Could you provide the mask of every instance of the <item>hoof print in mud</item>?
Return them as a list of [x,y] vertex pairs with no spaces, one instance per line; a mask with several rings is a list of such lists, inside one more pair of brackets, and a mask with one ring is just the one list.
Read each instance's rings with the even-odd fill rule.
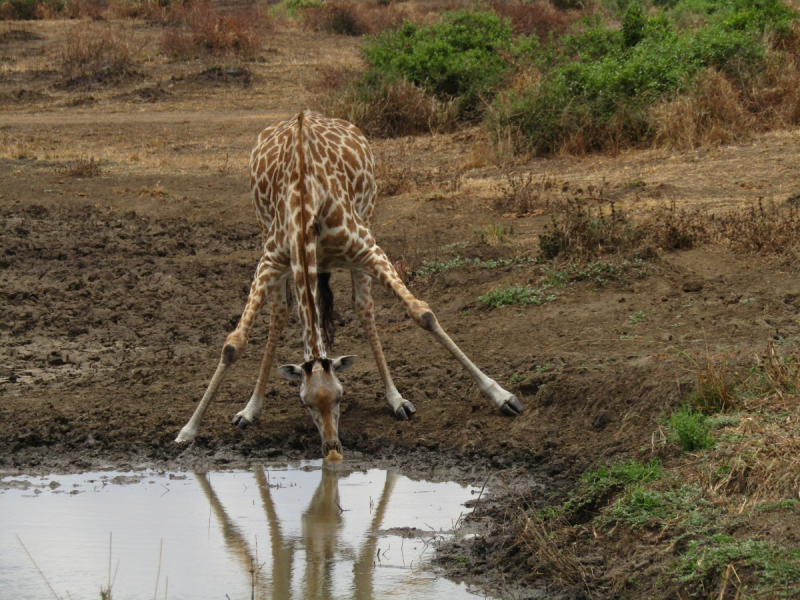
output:
[[239,415],[236,415],[231,422],[232,425],[239,428],[239,429],[244,430],[248,428],[252,424],[251,421],[244,417]]
[[511,396],[511,397],[501,408],[502,414],[509,416],[514,417],[518,416],[523,411],[523,407],[515,396]]
[[405,421],[409,420],[416,411],[415,407],[409,402],[405,402],[395,413],[396,418],[401,421]]

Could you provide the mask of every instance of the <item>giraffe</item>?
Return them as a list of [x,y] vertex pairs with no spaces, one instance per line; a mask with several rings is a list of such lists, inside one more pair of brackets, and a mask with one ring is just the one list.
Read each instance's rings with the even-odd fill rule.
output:
[[308,409],[321,436],[323,456],[335,456],[343,450],[338,435],[339,405],[343,390],[337,374],[353,366],[356,356],[327,357],[326,346],[332,343],[332,297],[329,281],[332,269],[342,268],[351,272],[355,312],[364,328],[385,389],[387,403],[398,420],[407,420],[417,411],[413,404],[401,396],[394,384],[376,331],[371,286],[373,278],[388,288],[403,305],[413,321],[429,333],[469,372],[481,390],[504,415],[517,416],[523,409],[518,399],[475,366],[444,331],[430,307],[410,293],[384,252],[379,248],[369,230],[376,197],[373,156],[368,143],[357,127],[347,122],[306,111],[263,130],[252,152],[250,162],[252,199],[262,235],[262,250],[243,314],[234,331],[227,336],[217,368],[197,409],[177,437],[175,442],[190,442],[197,436],[202,418],[230,366],[242,355],[257,314],[266,300],[270,311],[269,335],[255,388],[245,408],[234,416],[232,424],[244,430],[262,414],[264,395],[277,343],[289,316],[288,295],[294,295],[302,328],[303,363],[281,366],[278,371],[287,379],[300,381],[300,400]]

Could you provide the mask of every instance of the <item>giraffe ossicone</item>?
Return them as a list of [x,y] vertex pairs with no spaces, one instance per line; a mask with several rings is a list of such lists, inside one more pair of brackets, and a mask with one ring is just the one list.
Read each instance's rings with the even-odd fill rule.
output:
[[252,199],[262,235],[262,251],[243,314],[235,330],[227,337],[217,369],[195,412],[176,438],[176,442],[190,442],[195,438],[204,415],[227,371],[243,352],[256,317],[266,300],[271,314],[268,339],[255,389],[246,407],[233,418],[232,424],[244,429],[260,417],[268,378],[279,338],[289,316],[288,293],[294,294],[302,327],[303,363],[279,367],[284,377],[301,381],[300,400],[308,409],[321,435],[323,456],[343,452],[338,434],[339,406],[343,391],[337,374],[352,366],[355,356],[327,358],[326,347],[333,335],[329,324],[333,307],[328,278],[334,269],[347,269],[351,274],[355,311],[365,331],[385,388],[387,402],[397,419],[407,420],[417,411],[413,404],[403,398],[394,385],[376,330],[371,287],[373,279],[386,286],[403,305],[412,319],[435,338],[464,366],[482,391],[504,415],[517,416],[523,409],[518,399],[475,366],[444,331],[429,306],[412,295],[381,248],[375,242],[369,229],[376,196],[373,155],[365,138],[354,124],[306,111],[262,131],[250,159]]

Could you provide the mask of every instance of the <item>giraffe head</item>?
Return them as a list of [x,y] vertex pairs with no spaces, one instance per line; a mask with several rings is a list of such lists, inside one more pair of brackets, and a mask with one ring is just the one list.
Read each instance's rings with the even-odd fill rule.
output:
[[319,431],[322,441],[323,456],[327,456],[333,449],[341,454],[342,448],[338,434],[339,406],[343,393],[343,388],[335,373],[349,369],[354,363],[357,356],[349,355],[333,359],[315,358],[302,364],[280,366],[279,370],[286,379],[301,381],[300,394],[301,403],[307,407]]

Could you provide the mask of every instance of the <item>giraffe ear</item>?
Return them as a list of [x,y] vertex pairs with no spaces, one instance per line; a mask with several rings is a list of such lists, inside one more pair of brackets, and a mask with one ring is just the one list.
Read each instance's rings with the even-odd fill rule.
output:
[[357,358],[357,355],[346,355],[333,359],[331,362],[335,372],[341,372],[346,370],[353,366]]
[[302,365],[294,365],[290,364],[281,366],[278,369],[282,376],[288,380],[301,380],[303,371]]

